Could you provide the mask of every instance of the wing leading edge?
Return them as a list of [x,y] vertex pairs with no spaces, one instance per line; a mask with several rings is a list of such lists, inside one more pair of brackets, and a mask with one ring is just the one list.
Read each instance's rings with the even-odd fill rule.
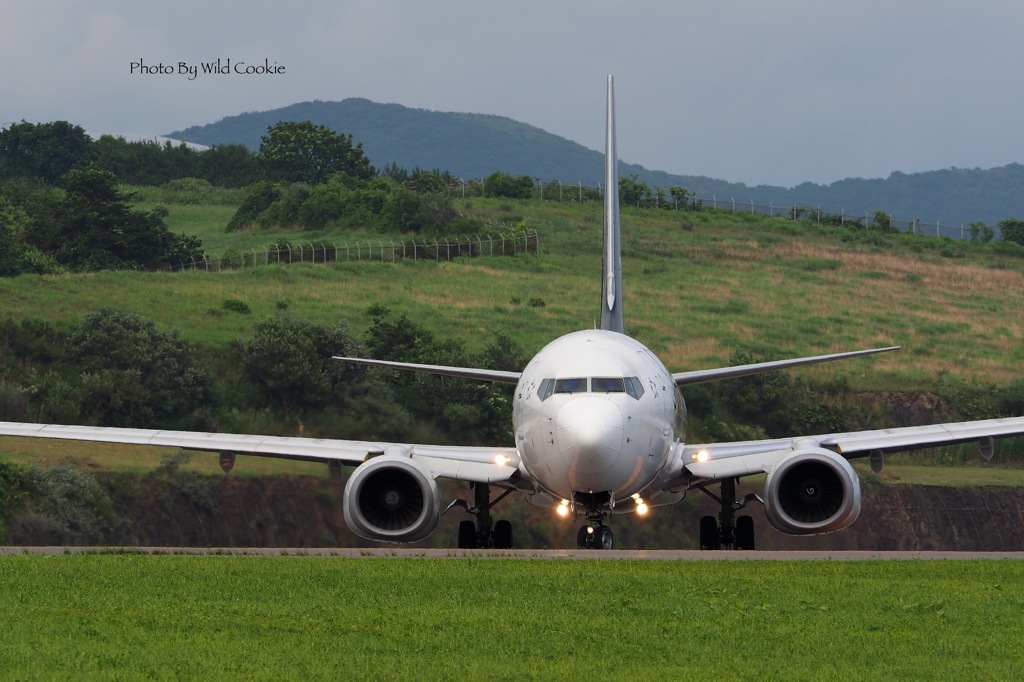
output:
[[292,437],[119,428],[0,422],[0,435],[7,436],[173,447],[191,450],[231,453],[357,466],[370,458],[382,455],[405,456],[421,461],[434,476],[481,483],[496,483],[510,480],[519,470],[520,456],[514,448],[496,447],[442,446]]
[[978,442],[984,446],[989,439],[1024,436],[1024,417],[1009,418],[940,424],[756,441],[687,445],[683,452],[683,464],[684,476],[700,480],[721,480],[768,472],[780,459],[799,450],[818,448],[830,450],[848,459],[961,443]]

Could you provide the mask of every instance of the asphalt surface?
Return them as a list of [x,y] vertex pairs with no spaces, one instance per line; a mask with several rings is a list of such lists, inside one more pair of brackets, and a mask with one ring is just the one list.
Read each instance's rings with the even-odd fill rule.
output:
[[734,551],[674,550],[588,550],[574,549],[552,550],[469,550],[447,549],[331,548],[195,548],[172,547],[0,547],[0,555],[127,554],[161,555],[256,556],[304,556],[358,558],[394,558],[417,559],[428,558],[473,559],[648,560],[678,561],[737,560],[824,560],[847,561],[880,560],[967,560],[990,559],[1024,560],[1024,552],[858,551]]

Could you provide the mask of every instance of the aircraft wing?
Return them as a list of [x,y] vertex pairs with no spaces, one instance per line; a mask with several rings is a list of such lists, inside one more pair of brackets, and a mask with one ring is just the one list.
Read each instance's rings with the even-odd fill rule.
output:
[[483,380],[501,383],[517,383],[522,373],[518,372],[447,366],[358,358],[333,356],[332,360],[358,364],[422,372],[446,376]]
[[705,480],[718,480],[768,472],[781,458],[796,451],[809,448],[821,448],[833,451],[849,459],[879,453],[888,453],[977,441],[982,448],[983,454],[992,447],[991,439],[1024,435],[1024,417],[1007,418],[821,435],[805,437],[724,443],[686,445],[683,454],[684,476]]
[[900,350],[899,346],[887,347],[815,356],[726,367],[712,369],[673,373],[672,378],[677,386],[687,385],[740,377],[799,366],[814,364],[879,353]]
[[519,470],[520,457],[515,448],[423,445],[294,437],[79,426],[0,422],[0,436],[9,436],[174,447],[190,450],[230,453],[357,466],[371,457],[382,455],[407,456],[418,460],[435,476],[482,483],[496,483],[510,480]]

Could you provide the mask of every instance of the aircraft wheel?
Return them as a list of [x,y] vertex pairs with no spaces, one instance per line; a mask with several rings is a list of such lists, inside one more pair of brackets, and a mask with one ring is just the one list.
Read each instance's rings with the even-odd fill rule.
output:
[[465,520],[459,523],[458,534],[458,549],[477,549],[476,524],[471,520]]
[[594,538],[594,547],[598,549],[609,550],[613,548],[613,535],[610,528],[602,525],[595,529]]
[[512,523],[507,520],[499,520],[495,525],[493,535],[493,544],[495,549],[511,549],[513,545]]
[[579,548],[584,549],[590,548],[590,534],[587,532],[588,526],[582,526],[579,530],[577,536],[577,544]]
[[717,550],[720,548],[719,541],[719,530],[717,520],[712,516],[703,516],[700,521],[700,528],[699,539],[700,549],[709,550]]
[[743,515],[736,518],[736,535],[735,548],[741,550],[755,550],[754,524],[753,519],[750,515]]

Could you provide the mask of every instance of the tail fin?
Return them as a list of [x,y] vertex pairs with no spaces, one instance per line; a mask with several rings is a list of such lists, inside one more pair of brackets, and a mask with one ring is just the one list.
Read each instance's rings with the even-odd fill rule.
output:
[[619,211],[617,158],[615,136],[613,76],[608,75],[607,86],[606,142],[605,173],[604,228],[603,272],[601,329],[624,333],[623,301]]

